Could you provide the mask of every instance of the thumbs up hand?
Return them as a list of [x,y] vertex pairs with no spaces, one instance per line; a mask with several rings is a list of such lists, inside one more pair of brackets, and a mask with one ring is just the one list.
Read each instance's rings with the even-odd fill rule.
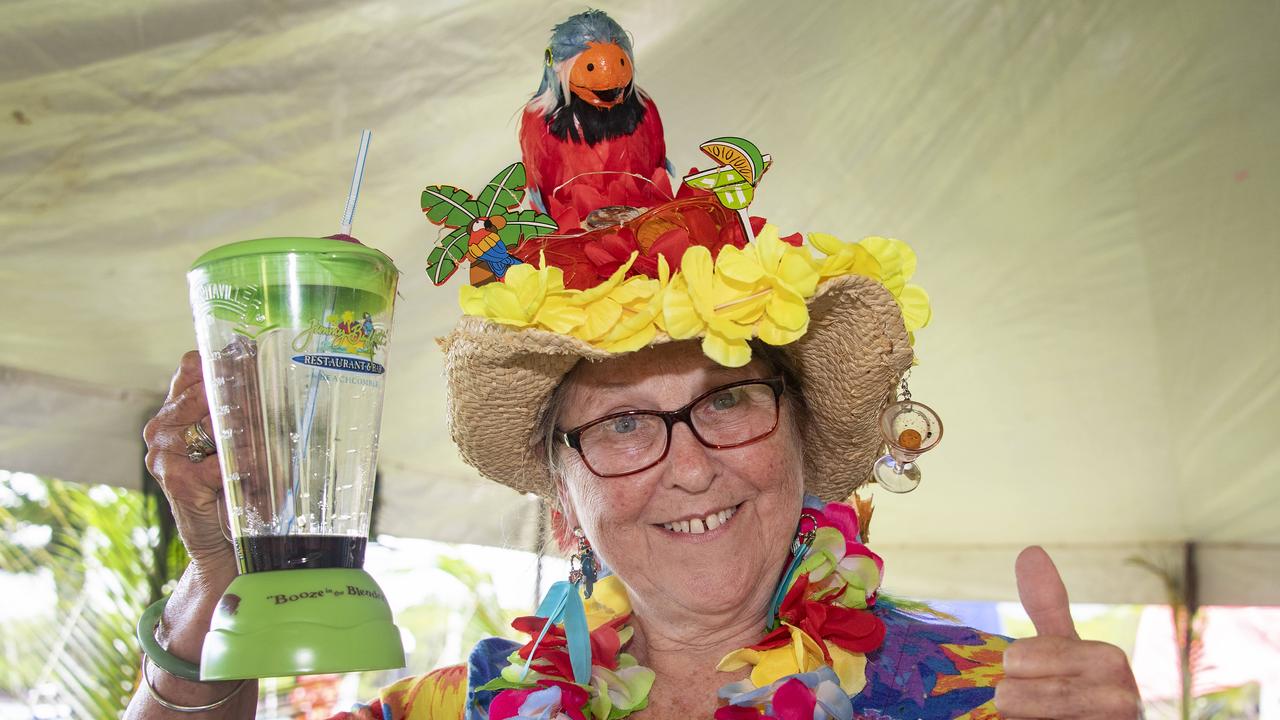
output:
[[1141,717],[1141,701],[1133,675],[1124,652],[1114,645],[1080,639],[1072,622],[1066,589],[1052,561],[1042,548],[1034,545],[1022,551],[1016,560],[1015,569],[1020,600],[1037,631],[1037,637],[1016,640],[1004,652],[1005,677],[997,684],[994,701],[1000,716],[1008,720],[1019,718],[1113,718],[1131,720]]

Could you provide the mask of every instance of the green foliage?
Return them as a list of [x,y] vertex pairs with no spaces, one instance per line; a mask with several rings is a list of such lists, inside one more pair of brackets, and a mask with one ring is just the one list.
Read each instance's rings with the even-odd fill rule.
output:
[[0,623],[0,688],[12,696],[25,697],[28,687],[55,687],[56,697],[44,699],[67,708],[74,718],[118,718],[135,687],[140,655],[133,628],[140,613],[185,566],[186,558],[174,533],[161,530],[156,501],[139,493],[103,486],[87,486],[0,472],[0,571],[51,580],[57,599],[48,612]]

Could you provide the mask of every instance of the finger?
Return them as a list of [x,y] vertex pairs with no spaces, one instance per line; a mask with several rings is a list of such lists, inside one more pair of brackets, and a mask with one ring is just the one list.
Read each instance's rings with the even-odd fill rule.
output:
[[168,399],[174,399],[180,395],[193,384],[203,379],[201,359],[198,351],[192,350],[185,353],[180,360],[179,365],[171,381]]
[[206,509],[216,500],[216,494],[222,490],[223,482],[218,462],[213,458],[207,458],[199,463],[193,463],[184,453],[160,451],[150,451],[147,457],[147,466],[173,502]]
[[203,382],[197,382],[187,388],[177,397],[166,402],[144,428],[144,437],[149,447],[171,452],[186,452],[186,444],[181,435],[182,431],[193,423],[200,422],[202,427],[213,437],[213,431]]
[[993,700],[999,716],[1003,718],[1073,718],[1081,714],[1077,705],[1079,692],[1075,682],[1070,678],[1055,677],[1051,678],[1019,679],[1006,677],[997,683]]
[[1123,656],[1123,651],[1105,643],[1047,636],[1018,639],[1004,650],[1003,662],[1006,675],[1011,677],[1034,678],[1090,674],[1105,667],[1109,671],[1116,668],[1115,658],[1110,656],[1110,651],[1115,650]]
[[1068,638],[1078,638],[1071,616],[1067,591],[1055,566],[1046,552],[1040,546],[1031,546],[1021,552],[1015,562],[1015,571],[1018,591],[1021,604],[1035,626],[1038,635]]
[[1136,690],[1110,683],[1067,678],[1012,679],[1007,677],[997,683],[993,700],[1000,717],[1010,720],[1014,718],[1041,718],[1064,719],[1081,717],[1098,718],[1123,718],[1127,720],[1140,716],[1141,700]]

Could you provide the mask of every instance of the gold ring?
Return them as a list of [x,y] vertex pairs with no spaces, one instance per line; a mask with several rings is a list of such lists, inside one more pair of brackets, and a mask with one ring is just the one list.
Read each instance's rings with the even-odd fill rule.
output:
[[191,462],[198,463],[217,452],[216,444],[198,421],[184,429],[182,434],[185,443],[188,457]]

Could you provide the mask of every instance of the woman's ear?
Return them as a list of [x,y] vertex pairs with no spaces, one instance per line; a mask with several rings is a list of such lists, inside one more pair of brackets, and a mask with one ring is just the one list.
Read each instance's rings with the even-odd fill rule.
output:
[[566,554],[572,553],[576,546],[576,541],[573,535],[573,529],[579,526],[578,520],[570,502],[563,482],[558,478],[554,478],[557,503],[553,503],[550,510],[552,535],[559,549]]
[[577,516],[570,499],[565,483],[558,477],[553,476],[553,480],[558,506],[558,511],[562,515],[567,526],[571,529],[579,526],[579,522]]

